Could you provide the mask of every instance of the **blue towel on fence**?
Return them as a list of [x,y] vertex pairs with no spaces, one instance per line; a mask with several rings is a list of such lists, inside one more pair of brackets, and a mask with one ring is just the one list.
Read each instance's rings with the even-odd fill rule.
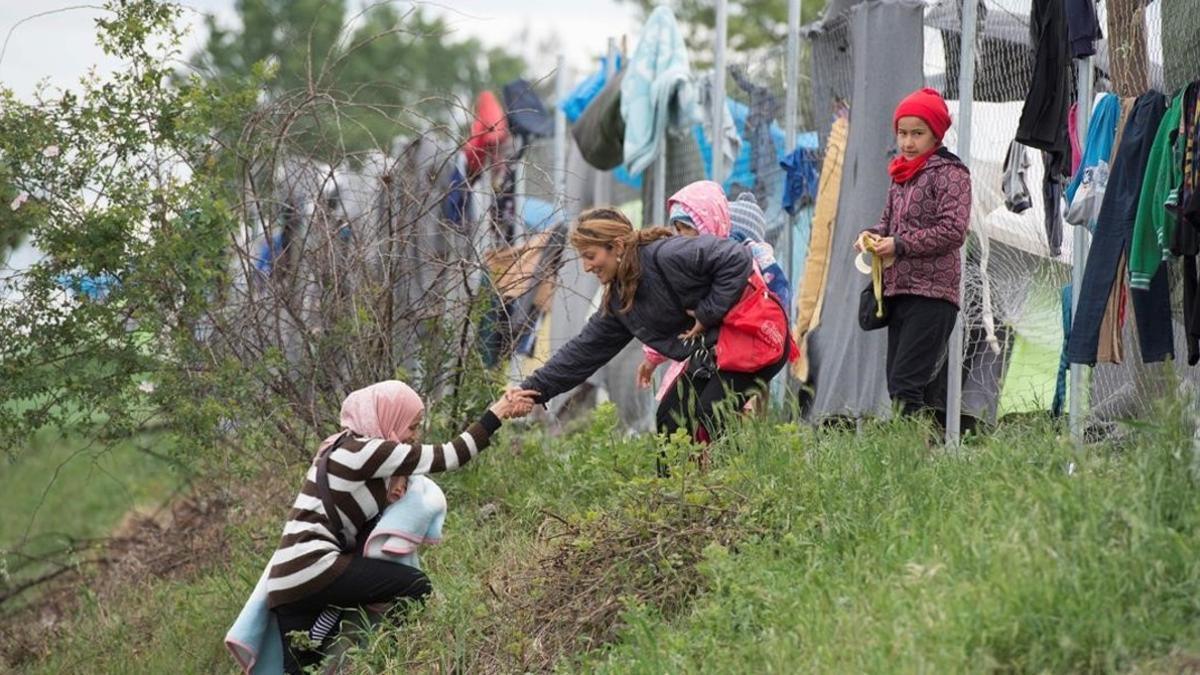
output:
[[702,120],[696,91],[692,82],[687,50],[682,33],[671,10],[665,6],[659,6],[652,13],[643,28],[640,41],[629,63],[621,88],[621,113],[625,122],[624,159],[630,174],[639,174],[652,164],[659,154],[659,147],[668,126],[676,128],[688,127]]

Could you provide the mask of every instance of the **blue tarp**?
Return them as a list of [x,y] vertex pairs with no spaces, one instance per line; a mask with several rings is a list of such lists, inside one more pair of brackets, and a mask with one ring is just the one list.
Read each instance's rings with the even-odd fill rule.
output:
[[[600,57],[598,70],[587,77],[572,90],[560,104],[566,117],[570,123],[576,122],[590,103],[596,97],[607,82],[606,70],[607,66],[607,57]],[[619,72],[624,65],[619,53],[615,56],[616,66],[615,70]]]
[[103,273],[99,275],[75,274],[62,273],[55,278],[56,283],[63,288],[70,290],[77,294],[82,295],[92,300],[102,300],[106,298],[111,290],[119,284],[119,280],[113,274]]
[[533,197],[526,196],[522,201],[522,216],[527,232],[536,233],[542,232],[561,223],[563,219],[563,213],[561,209],[556,209],[551,202]]

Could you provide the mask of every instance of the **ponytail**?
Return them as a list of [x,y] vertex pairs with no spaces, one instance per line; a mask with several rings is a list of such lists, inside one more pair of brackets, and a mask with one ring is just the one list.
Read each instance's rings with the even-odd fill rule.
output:
[[641,277],[641,267],[638,249],[652,242],[675,235],[673,231],[664,227],[653,227],[636,231],[626,216],[616,209],[602,207],[583,212],[570,238],[571,244],[578,250],[590,247],[602,247],[612,251],[617,240],[624,242],[624,253],[619,259],[616,273],[613,280],[606,285],[601,312],[607,312],[615,290],[622,303],[618,313],[625,314],[632,309],[634,297]]

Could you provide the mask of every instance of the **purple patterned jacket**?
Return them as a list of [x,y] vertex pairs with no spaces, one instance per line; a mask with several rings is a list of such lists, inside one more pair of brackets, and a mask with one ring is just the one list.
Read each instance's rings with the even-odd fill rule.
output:
[[946,300],[958,306],[961,271],[961,248],[966,238],[972,205],[971,186],[969,170],[954,154],[943,148],[930,157],[917,175],[906,184],[891,183],[884,209],[878,224],[866,231],[879,235],[895,237],[896,246],[896,262],[884,271],[884,296],[913,295]]

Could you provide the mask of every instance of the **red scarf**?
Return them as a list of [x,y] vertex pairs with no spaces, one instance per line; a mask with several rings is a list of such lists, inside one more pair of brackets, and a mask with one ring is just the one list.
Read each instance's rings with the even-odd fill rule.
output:
[[938,151],[938,146],[928,152],[910,160],[901,155],[896,156],[889,164],[889,173],[893,181],[898,184],[904,184],[913,178],[923,167],[931,155]]

